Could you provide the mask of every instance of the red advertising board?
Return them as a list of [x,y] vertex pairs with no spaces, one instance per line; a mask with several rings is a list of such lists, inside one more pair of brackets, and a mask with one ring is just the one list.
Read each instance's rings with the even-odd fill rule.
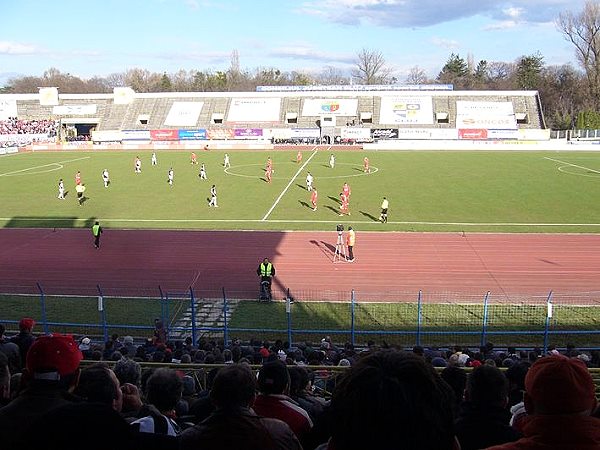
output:
[[163,129],[159,130],[150,130],[150,136],[152,141],[168,141],[179,140],[179,134],[177,129]]
[[481,139],[487,139],[488,135],[487,133],[487,129],[458,129],[458,135],[459,139],[470,139],[474,140]]

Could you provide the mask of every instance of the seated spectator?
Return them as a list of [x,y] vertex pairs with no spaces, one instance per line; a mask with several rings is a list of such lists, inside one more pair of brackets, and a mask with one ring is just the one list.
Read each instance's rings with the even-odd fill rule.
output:
[[11,373],[16,373],[21,372],[21,360],[20,351],[18,345],[12,342],[4,336],[6,330],[4,325],[0,323],[0,351],[6,355],[8,359],[8,365]]
[[11,376],[10,371],[8,365],[8,359],[4,353],[0,352],[0,408],[6,405],[10,401],[11,397]]
[[[57,450],[129,450],[140,448],[151,450],[157,447],[144,443],[138,447],[135,436],[126,421],[111,407],[102,403],[79,402],[61,406],[50,411],[31,424],[30,431],[24,439],[21,447],[2,447],[7,449],[11,448]],[[171,450],[162,446],[160,450]]]
[[112,408],[117,412],[121,412],[123,404],[123,395],[121,389],[120,383],[115,374],[108,366],[102,363],[98,363],[88,367],[81,371],[78,385],[73,392],[86,401],[94,403],[101,403]]
[[253,409],[261,416],[279,419],[287,423],[294,432],[300,441],[304,445],[309,437],[313,424],[309,414],[288,396],[290,383],[290,379],[287,367],[282,361],[278,360],[266,362],[261,368],[258,375],[258,386],[259,394],[255,401]]
[[217,409],[207,419],[182,433],[180,442],[182,450],[190,449],[209,449],[213,448],[255,450],[269,450],[274,449],[287,450],[302,449],[298,439],[287,424],[277,419],[259,417],[251,408],[256,396],[256,379],[249,367],[243,364],[231,364],[219,370],[215,378],[210,394],[211,399]]
[[135,355],[137,350],[137,346],[134,345],[134,341],[132,336],[125,336],[123,339],[123,346],[126,350],[121,349],[121,352],[125,354],[129,357],[133,357]]
[[6,406],[0,409],[0,436],[2,436],[2,447],[7,449],[18,448],[27,448],[20,445],[24,431],[28,425],[52,409],[74,402],[76,398],[70,392],[76,387],[79,375],[79,366],[82,356],[77,344],[72,337],[58,334],[38,337],[27,352],[26,370],[20,395]]
[[457,437],[461,446],[461,450],[476,450],[503,443],[515,441],[522,436],[509,425],[510,415],[508,408],[508,381],[500,369],[487,365],[483,365],[474,369],[468,376],[465,393],[465,400],[461,405],[459,414],[455,424]]
[[310,378],[307,368],[296,366],[294,367],[289,367],[288,369],[290,376],[290,397],[300,405],[303,409],[307,411],[313,422],[322,414],[325,407],[328,403],[324,398],[315,396],[310,389]]
[[121,384],[129,383],[139,387],[141,380],[141,367],[139,363],[131,359],[126,358],[122,358],[115,364],[114,369],[115,374]]
[[147,415],[131,423],[140,433],[153,433],[174,436],[178,435],[180,431],[179,427],[175,420],[174,408],[181,397],[182,391],[182,384],[181,380],[175,371],[167,368],[159,368],[154,371],[147,381],[146,392],[146,399],[149,405],[145,405],[143,410]]
[[30,318],[22,318],[19,322],[19,333],[10,340],[19,347],[19,349],[21,360],[21,369],[25,367],[26,361],[26,355],[30,347],[33,343],[35,339],[32,333],[32,330],[35,324],[34,320]]
[[467,375],[464,369],[454,366],[444,367],[440,373],[441,378],[451,387],[454,393],[453,410],[456,416],[464,399],[464,393],[467,381]]
[[590,450],[600,448],[600,419],[591,416],[597,405],[594,382],[585,364],[577,358],[570,359],[559,354],[538,359],[531,367],[526,375],[524,400],[528,418],[523,428],[524,437],[515,442],[490,447],[489,450],[551,449],[556,450]]
[[459,446],[453,431],[453,417],[452,410],[453,394],[450,388],[423,358],[414,354],[390,349],[377,351],[357,360],[340,381],[333,395],[331,406],[331,437],[328,444],[321,445],[319,449],[351,450],[378,449],[426,450],[458,450]]

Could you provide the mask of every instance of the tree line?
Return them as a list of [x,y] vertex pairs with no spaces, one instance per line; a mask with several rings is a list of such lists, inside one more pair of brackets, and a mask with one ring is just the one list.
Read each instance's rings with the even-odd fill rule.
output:
[[0,93],[37,93],[40,86],[57,86],[61,93],[110,93],[116,87],[128,86],[137,92],[254,92],[257,86],[381,84],[405,83],[410,84],[453,84],[455,90],[535,90],[539,92],[547,127],[555,129],[588,128],[600,128],[600,1],[588,0],[580,12],[564,11],[556,20],[556,27],[573,46],[578,67],[567,64],[558,66],[546,65],[542,54],[523,55],[511,62],[480,60],[476,62],[471,55],[451,54],[436,77],[432,79],[417,65],[411,68],[403,79],[396,76],[379,50],[363,49],[357,53],[353,69],[348,73],[332,66],[327,66],[317,74],[268,68],[240,69],[238,52],[234,49],[228,69],[215,71],[208,69],[180,70],[174,73],[152,72],[146,69],[136,68],[104,77],[80,78],[52,67],[41,75],[12,78]]

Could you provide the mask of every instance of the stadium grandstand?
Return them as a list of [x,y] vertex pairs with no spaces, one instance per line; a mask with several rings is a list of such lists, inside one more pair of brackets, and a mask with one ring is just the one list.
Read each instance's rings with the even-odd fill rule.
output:
[[279,143],[378,143],[392,140],[396,148],[399,141],[464,141],[483,142],[548,141],[551,132],[546,129],[537,91],[453,91],[451,85],[415,86],[399,89],[389,85],[376,89],[366,86],[301,87],[263,88],[251,93],[220,92],[166,93],[137,93],[129,88],[115,88],[113,94],[60,94],[56,88],[41,88],[38,94],[0,94],[0,124],[16,118],[23,123],[38,121],[54,121],[57,129],[44,133],[15,132],[0,126],[3,143],[12,142],[20,145],[36,143],[43,146],[50,143],[68,147],[91,143],[102,145],[113,143],[132,145],[157,145],[161,148],[185,148],[201,141],[211,141],[216,144],[234,141],[237,147],[262,146]]

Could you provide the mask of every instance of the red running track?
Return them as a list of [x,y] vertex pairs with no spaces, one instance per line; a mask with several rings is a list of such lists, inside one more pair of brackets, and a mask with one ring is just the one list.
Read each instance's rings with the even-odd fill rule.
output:
[[36,281],[49,293],[97,295],[96,285],[100,285],[106,295],[158,295],[158,285],[165,291],[185,291],[191,286],[200,296],[213,296],[224,286],[229,295],[254,298],[257,290],[256,267],[265,255],[271,258],[277,268],[276,289],[289,288],[296,298],[347,300],[353,287],[361,300],[400,299],[398,292],[409,292],[413,301],[418,290],[428,293],[455,293],[482,296],[487,290],[508,299],[519,294],[544,296],[551,290],[558,294],[600,291],[600,235],[538,234],[386,233],[357,233],[354,263],[332,263],[336,232],[245,232],[197,231],[105,230],[99,251],[93,248],[91,231],[84,229],[10,229],[0,229],[0,292],[36,292]]

